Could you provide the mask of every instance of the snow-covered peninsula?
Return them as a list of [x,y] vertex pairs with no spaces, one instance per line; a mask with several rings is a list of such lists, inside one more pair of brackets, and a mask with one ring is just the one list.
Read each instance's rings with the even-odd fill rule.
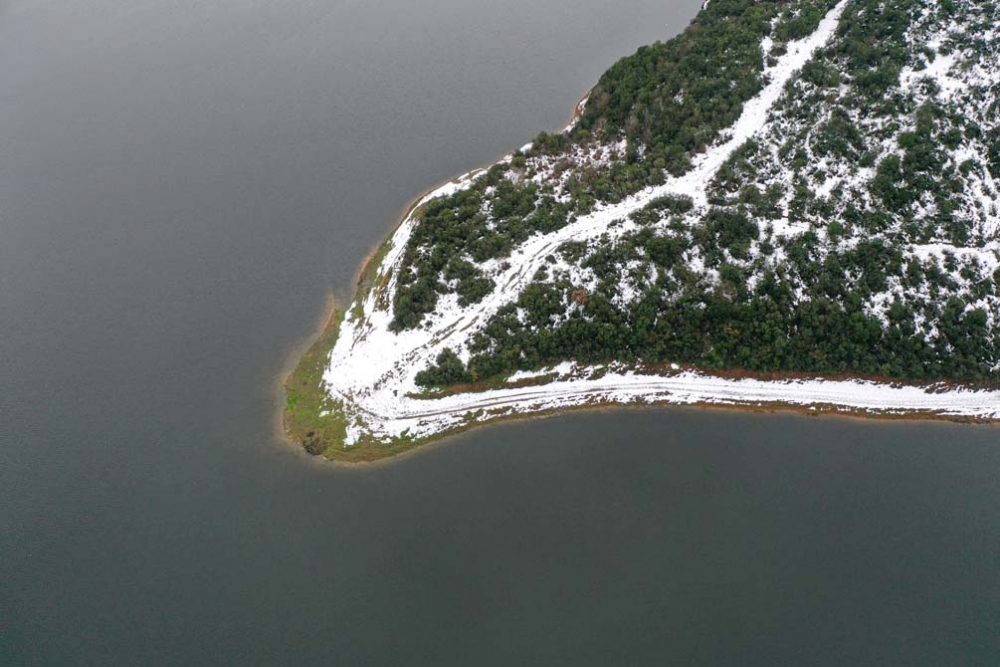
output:
[[[587,118],[593,104],[613,110],[618,93],[603,78],[573,124],[557,135],[545,135],[490,168],[475,170],[429,193],[416,203],[371,262],[353,303],[338,316],[309,362],[318,394],[308,404],[292,391],[285,424],[309,450],[332,458],[361,446],[388,455],[438,435],[487,421],[588,405],[667,404],[778,407],[862,415],[903,415],[991,421],[1000,419],[1000,390],[996,385],[998,308],[1000,169],[991,163],[992,126],[950,138],[940,159],[959,176],[963,189],[945,203],[928,188],[880,219],[878,232],[866,224],[888,206],[872,185],[896,158],[905,164],[927,108],[945,109],[934,117],[942,133],[949,112],[975,104],[984,115],[997,105],[1000,42],[997,9],[959,1],[956,15],[942,16],[934,2],[904,2],[906,22],[898,35],[907,65],[895,68],[885,89],[898,106],[892,113],[872,114],[858,98],[864,79],[851,65],[847,39],[878,10],[861,0],[776,2],[752,22],[723,0],[712,0],[695,23],[701,33],[731,30],[732,11],[747,25],[731,40],[754,40],[720,53],[720,71],[738,63],[756,78],[744,91],[734,82],[735,106],[707,123],[687,155],[663,147],[653,130],[634,129],[657,103],[638,96],[618,128],[610,111]],[[858,314],[841,320],[872,341],[871,359],[853,349],[800,365],[788,351],[808,327],[797,321],[783,334],[745,332],[756,316],[731,316],[739,344],[723,354],[721,340],[697,341],[659,353],[632,341],[657,339],[680,297],[696,287],[716,300],[695,310],[708,313],[717,301],[758,303],[770,283],[786,284],[783,300],[770,296],[776,309],[801,310],[821,302],[813,287],[822,280],[794,265],[805,237],[810,261],[821,262],[882,243],[875,264],[900,265],[881,276],[845,265],[841,299]],[[584,338],[629,330],[620,357],[536,341],[601,317],[613,323]],[[420,241],[421,226],[459,218],[442,201],[470,209],[478,231],[448,242],[453,255],[436,257],[434,243]],[[957,321],[965,327],[981,326],[988,343],[965,352],[949,335],[946,302],[961,298]],[[964,354],[974,375],[958,377],[916,342],[899,354],[895,326],[940,354]],[[501,213],[497,200],[507,191],[531,193],[527,207],[519,214]],[[707,223],[726,214],[753,225],[743,237]],[[848,123],[846,147],[820,145],[818,133]],[[669,96],[680,119],[696,93],[689,83]],[[912,279],[910,265],[930,274],[940,265],[945,288]],[[598,187],[601,172],[627,174],[612,195]],[[824,107],[808,118],[801,107],[819,86]],[[525,295],[554,295],[542,320]],[[965,228],[951,235],[939,220],[945,207]],[[962,41],[969,20],[991,31]],[[482,249],[499,229],[507,235],[501,249]],[[623,164],[645,168],[639,183]],[[746,341],[770,350],[764,362]],[[432,269],[431,290],[415,290]],[[507,234],[511,219],[528,229]],[[665,306],[647,308],[653,291]],[[712,241],[698,235],[705,228],[716,231]],[[601,302],[611,314],[593,315]],[[831,315],[828,326],[844,328]],[[533,339],[527,347],[509,341]]]

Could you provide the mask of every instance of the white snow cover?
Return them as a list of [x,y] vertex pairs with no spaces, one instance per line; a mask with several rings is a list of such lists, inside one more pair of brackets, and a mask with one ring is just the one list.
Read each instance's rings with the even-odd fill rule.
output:
[[[611,205],[603,205],[552,234],[533,236],[501,263],[493,259],[480,267],[495,281],[497,288],[480,302],[461,309],[454,294],[444,296],[422,327],[397,333],[390,331],[392,296],[396,288],[397,270],[416,219],[411,212],[389,240],[389,249],[379,268],[379,276],[389,276],[384,289],[372,289],[344,319],[324,377],[327,391],[351,419],[344,447],[353,445],[366,436],[383,442],[403,435],[414,437],[431,435],[477,420],[513,414],[524,414],[597,402],[749,405],[764,403],[836,406],[854,410],[888,412],[926,411],[955,416],[1000,418],[1000,392],[892,385],[858,381],[725,379],[691,371],[674,370],[661,375],[640,374],[626,369],[582,368],[568,362],[549,370],[514,373],[508,383],[555,375],[560,379],[545,384],[480,392],[416,397],[415,374],[430,364],[444,348],[453,348],[463,360],[468,360],[467,341],[499,308],[515,299],[550,254],[566,241],[587,241],[608,234],[613,237],[636,227],[627,216],[664,194],[685,194],[704,207],[706,186],[731,153],[765,126],[769,113],[788,81],[833,35],[847,0],[843,0],[828,13],[812,36],[789,44],[787,51],[766,73],[768,83],[755,98],[747,102],[739,119],[724,135],[725,139],[698,158],[691,172]],[[418,204],[469,186],[479,173],[478,169],[428,194]]]

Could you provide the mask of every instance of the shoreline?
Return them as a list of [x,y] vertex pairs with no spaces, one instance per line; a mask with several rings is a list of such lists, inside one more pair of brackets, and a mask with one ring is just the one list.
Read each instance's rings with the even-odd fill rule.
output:
[[[338,314],[337,304],[338,298],[336,286],[327,295],[316,328],[301,341],[292,345],[286,355],[276,379],[275,400],[276,407],[275,424],[275,437],[285,444],[293,446],[312,458],[317,458],[304,450],[303,443],[294,440],[288,430],[286,401],[289,381],[299,368],[307,354],[314,350],[328,333]],[[358,297],[365,277],[369,272],[378,268],[376,260],[398,230],[428,196],[446,186],[457,183],[477,172],[486,170],[521,149],[516,149],[455,176],[441,180],[410,198],[395,217],[395,221],[379,241],[372,245],[368,252],[362,257],[347,289],[345,302],[349,308]],[[568,131],[582,114],[585,104],[593,90],[592,86],[578,97],[566,122],[558,132]],[[341,463],[345,465],[370,465],[370,463]]]
[[[741,398],[738,393],[720,392],[717,399],[709,392],[674,395],[673,391],[651,390],[648,397],[641,394],[614,396],[614,389],[596,387],[575,394],[577,403],[544,405],[529,398],[512,396],[510,400],[454,407],[437,413],[423,413],[424,417],[450,415],[450,419],[438,424],[439,430],[409,436],[409,427],[396,435],[386,435],[382,440],[361,442],[345,447],[343,434],[354,425],[345,414],[334,415],[330,421],[340,420],[338,437],[317,441],[313,436],[316,431],[301,432],[309,441],[298,438],[289,430],[289,415],[294,405],[280,405],[283,437],[311,454],[323,454],[326,459],[340,466],[370,466],[389,462],[477,427],[514,420],[542,418],[577,410],[602,410],[610,408],[689,407],[761,413],[793,412],[811,416],[821,415],[880,421],[935,421],[965,424],[1000,424],[1000,412],[989,410],[987,415],[944,413],[945,407],[871,407],[819,400],[815,404],[797,400],[791,395],[774,398]],[[295,367],[283,375],[281,385],[286,393],[295,374],[305,371],[306,358],[330,342],[331,327],[338,326],[337,317],[351,309],[376,286],[378,272],[397,232],[434,193],[470,178],[511,156],[514,150],[493,161],[441,182],[411,198],[386,236],[364,256],[355,275],[347,308],[341,310],[328,303],[327,312],[310,345],[299,346],[289,356],[302,355]],[[966,383],[935,382],[926,384],[882,378],[871,380],[862,376],[840,375],[839,380],[867,382],[877,391],[905,385],[930,391],[935,387],[978,389]],[[344,412],[338,407],[343,399],[323,391],[323,369],[319,369],[318,404],[328,409],[316,410],[316,419],[325,419],[333,412]],[[737,369],[720,371],[696,371],[708,380],[753,376]],[[803,373],[767,373],[766,385],[801,380]],[[578,99],[564,132],[569,129],[581,114],[592,88]],[[327,454],[339,441],[341,456]],[[823,375],[809,374],[810,379],[827,381]],[[546,392],[546,383],[536,386],[541,393]],[[420,419],[422,414],[412,413],[407,419]],[[310,376],[315,377],[317,369],[313,368]]]
[[[391,239],[398,229],[411,215],[429,195],[446,186],[460,182],[475,172],[484,171],[497,164],[520,149],[506,152],[495,159],[472,168],[465,172],[452,177],[444,179],[429,187],[408,200],[400,210],[399,216],[395,216],[395,221],[379,242],[375,243],[360,261],[358,267],[353,276],[350,288],[351,292],[345,303],[349,304],[353,303],[357,296],[359,283],[365,274],[372,268],[371,264],[380,251]],[[589,98],[593,90],[592,86],[578,98],[568,120],[558,132],[564,132],[569,129],[582,114],[585,103]]]
[[282,371],[277,378],[276,393],[278,408],[275,424],[277,439],[294,449],[297,456],[325,467],[357,469],[373,469],[407,459],[416,454],[450,444],[459,436],[478,428],[539,419],[548,419],[575,412],[599,412],[625,410],[723,411],[735,414],[790,415],[864,421],[873,424],[934,422],[940,424],[991,427],[1000,427],[1000,419],[945,414],[924,410],[889,412],[872,411],[834,404],[803,405],[778,401],[762,403],[714,403],[710,402],[678,403],[667,400],[631,403],[595,399],[591,402],[534,411],[499,415],[469,423],[460,424],[408,442],[403,449],[372,458],[346,459],[308,453],[303,443],[293,438],[287,427],[287,412],[283,405],[288,383],[307,353],[321,343],[336,321],[338,313],[335,297],[331,294],[327,298],[317,329],[289,352]]
[[327,295],[315,328],[301,340],[290,347],[278,372],[274,377],[272,393],[276,408],[272,422],[275,438],[284,445],[292,445],[295,450],[311,459],[317,458],[308,454],[300,442],[293,439],[288,431],[286,420],[287,416],[286,403],[289,382],[307,353],[315,347],[329,330],[335,321],[337,299],[332,289]]
[[[705,401],[684,404],[667,401],[652,401],[645,403],[625,403],[613,401],[598,401],[535,411],[500,415],[471,423],[463,424],[414,440],[404,449],[375,458],[354,460],[334,458],[308,452],[303,443],[295,439],[288,431],[287,414],[284,403],[288,383],[308,353],[318,346],[331,331],[338,314],[336,297],[331,293],[327,297],[316,329],[290,350],[277,378],[275,395],[277,407],[274,424],[276,439],[292,447],[297,456],[325,467],[357,469],[370,469],[385,466],[449,444],[459,436],[479,428],[540,419],[547,419],[574,412],[599,412],[623,410],[676,410],[719,411],[737,414],[778,415],[792,415],[862,421],[870,423],[932,423],[988,427],[1000,427],[1000,419],[944,414],[922,410],[895,412],[869,411],[836,404],[804,405],[777,401],[768,403],[713,403]],[[771,373],[772,381],[795,379],[791,373],[784,377]]]
[[898,413],[879,413],[854,410],[846,406],[830,405],[805,406],[778,402],[766,404],[723,404],[704,402],[682,404],[669,402],[623,403],[610,401],[591,404],[578,404],[531,412],[508,414],[450,428],[415,441],[405,450],[378,458],[362,460],[335,459],[320,455],[311,455],[298,443],[285,436],[286,440],[297,447],[308,459],[321,461],[320,465],[354,470],[372,469],[390,465],[453,443],[458,437],[479,429],[554,418],[575,413],[595,413],[625,411],[674,411],[721,412],[735,415],[750,414],[761,416],[792,416],[864,422],[869,424],[922,423],[990,428],[1000,427],[1000,420],[956,415],[948,415],[918,410]]

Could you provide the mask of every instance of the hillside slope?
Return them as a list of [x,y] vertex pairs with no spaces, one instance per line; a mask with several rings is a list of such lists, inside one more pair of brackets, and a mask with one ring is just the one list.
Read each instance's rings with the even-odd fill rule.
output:
[[712,0],[683,34],[641,50],[611,67],[596,85],[576,122],[562,134],[546,134],[487,170],[474,172],[425,197],[390,238],[370,283],[345,315],[323,374],[323,413],[340,425],[319,449],[331,457],[358,445],[411,442],[493,418],[603,402],[649,402],[791,405],[856,412],[1000,418],[1000,286],[1000,12],[995,4],[968,0],[799,0],[767,2]]

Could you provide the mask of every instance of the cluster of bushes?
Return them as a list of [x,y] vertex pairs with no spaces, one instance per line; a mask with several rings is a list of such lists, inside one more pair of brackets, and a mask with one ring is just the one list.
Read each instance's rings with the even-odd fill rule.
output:
[[542,193],[535,184],[516,184],[504,176],[508,166],[496,165],[471,188],[428,202],[419,214],[419,220],[410,237],[401,263],[394,303],[393,329],[398,331],[418,326],[426,314],[434,312],[439,295],[453,292],[459,294],[459,303],[464,306],[477,302],[492,291],[494,284],[475,264],[506,255],[535,232],[548,233],[559,229],[569,222],[571,208]]
[[[969,221],[955,213],[959,205],[959,197],[964,194],[964,184],[955,165],[948,165],[948,155],[942,148],[954,148],[956,139],[951,136],[956,128],[953,122],[939,105],[929,102],[924,104],[915,112],[915,130],[901,133],[897,139],[903,155],[888,155],[879,162],[875,175],[868,189],[885,210],[903,219],[906,230],[914,240],[925,242],[934,238],[944,238],[956,245],[964,245],[970,238]],[[934,204],[934,214],[918,222],[914,220],[912,205],[928,197]]]
[[888,326],[863,311],[861,294],[850,292],[841,300],[820,298],[795,304],[789,283],[770,273],[751,294],[737,301],[715,292],[686,291],[670,296],[654,284],[628,309],[619,308],[602,294],[593,294],[583,308],[570,314],[559,325],[533,328],[521,324],[515,313],[523,308],[531,319],[545,319],[544,304],[565,298],[557,286],[549,284],[500,312],[472,344],[473,355],[468,368],[471,377],[485,378],[574,358],[587,364],[612,361],[685,362],[708,368],[741,368],[759,371],[802,371],[822,373],[849,373],[924,380],[940,378],[989,379],[998,348],[987,327],[986,313],[980,309],[966,310],[966,303],[958,298],[949,299],[940,310],[938,341],[926,341],[913,327],[913,306],[897,300],[890,309]]
[[[759,371],[801,371],[823,373],[848,373],[925,380],[945,378],[980,380],[990,378],[998,350],[982,309],[967,310],[965,301],[957,297],[949,298],[937,313],[938,339],[929,342],[913,325],[914,305],[897,300],[889,310],[887,327],[875,316],[864,313],[862,293],[850,290],[839,299],[823,297],[796,303],[790,283],[773,273],[766,275],[753,292],[735,300],[723,292],[687,290],[673,296],[654,284],[626,310],[616,306],[604,294],[592,294],[582,309],[572,312],[558,325],[543,324],[539,329],[523,325],[515,315],[518,308],[524,309],[530,319],[546,321],[545,303],[566,299],[557,286],[548,284],[501,311],[472,343],[473,356],[468,367],[471,377],[485,378],[574,358],[587,364],[612,361],[683,362],[709,368],[741,368]],[[740,287],[738,268],[729,264]]]
[[[581,261],[598,277],[597,287],[580,300],[580,289],[561,276],[533,283],[514,302],[502,308],[470,342],[471,358],[460,381],[481,380],[573,359],[584,363],[627,362],[682,362],[708,368],[740,368],[757,371],[793,371],[855,374],[917,380],[952,379],[995,382],[1000,339],[989,327],[984,309],[968,307],[971,300],[1000,295],[1000,276],[985,276],[973,265],[961,266],[950,256],[942,267],[937,261],[905,258],[901,250],[880,239],[868,239],[842,250],[823,253],[818,236],[811,231],[783,244],[787,260],[776,268],[754,263],[748,266],[722,260],[718,265],[720,281],[713,285],[688,270],[682,256],[700,237],[711,238],[705,230],[712,228],[718,243],[728,235],[717,226],[741,228],[741,223],[719,217],[692,232],[644,228],[594,250]],[[656,281],[631,280],[642,289],[639,298],[624,306],[614,299],[626,277],[622,268],[637,260],[648,260],[658,269]],[[864,305],[874,294],[885,292],[894,279],[907,288],[928,293],[930,298],[893,299],[884,320],[866,312]],[[919,317],[936,323],[936,336],[930,339],[915,324]],[[958,273],[972,286],[964,295],[952,274]],[[583,249],[569,243],[560,251],[577,254]],[[751,231],[735,232],[729,240],[739,242]],[[758,273],[752,286],[747,276]]]
[[820,158],[830,155],[851,162],[858,162],[866,148],[864,138],[844,108],[836,105],[832,110],[829,119],[821,125],[817,132],[812,145],[814,155]]
[[[994,178],[1000,178],[1000,124],[990,130],[986,138],[986,142],[988,153],[988,167]],[[1000,104],[993,112],[1000,117]]]
[[481,212],[483,197],[479,190],[464,190],[449,197],[433,200],[428,204],[408,243],[400,269],[394,305],[394,319],[391,326],[396,330],[411,328],[419,324],[424,316],[435,309],[439,295],[453,290],[442,278],[443,271],[467,290],[467,285],[482,278],[481,273],[462,259],[461,252],[472,240],[481,239],[486,226],[486,216]]
[[[748,141],[720,170],[710,188],[710,203],[743,206],[757,219],[773,219],[785,214],[790,221],[826,225],[833,241],[849,233],[898,234],[900,243],[947,241],[959,246],[971,242],[971,221],[959,211],[968,205],[963,178],[984,167],[974,160],[952,165],[947,150],[956,150],[964,141],[982,141],[986,149],[986,169],[1000,174],[999,149],[988,137],[996,138],[996,126],[988,122],[982,127],[975,117],[998,118],[999,102],[991,109],[945,108],[933,99],[935,85],[928,79],[922,95],[931,99],[915,107],[911,99],[898,92],[899,72],[905,65],[919,69],[925,59],[934,60],[932,51],[908,52],[906,33],[930,6],[914,0],[857,0],[847,6],[835,40],[804,67],[801,75],[777,108],[786,130],[778,155],[781,166],[793,169],[791,198],[785,211],[778,205],[785,193],[775,184],[771,192],[763,191],[755,184],[775,173],[769,145]],[[817,161],[827,157],[844,170],[875,167],[875,176],[859,190],[851,186],[834,188],[827,197],[817,197],[810,187],[810,181],[822,183],[825,173],[816,169]],[[871,148],[898,134],[899,151],[880,160]],[[903,122],[914,129],[899,133]],[[963,12],[976,5],[963,5]]]
[[834,2],[830,0],[806,0],[791,2],[740,0],[713,0],[685,32],[670,41],[640,48],[635,55],[620,60],[601,77],[575,130],[577,136],[615,137],[624,132],[631,148],[630,168],[624,176],[631,189],[662,182],[664,171],[677,175],[689,169],[691,155],[703,150],[718,137],[718,132],[738,119],[744,103],[759,92],[765,56],[760,49],[761,40],[772,31],[772,21],[776,19],[775,36],[777,40],[791,40],[811,33]]
[[919,3],[914,0],[853,0],[847,6],[841,19],[838,37],[830,55],[835,60],[843,64],[842,69],[851,73],[854,93],[861,98],[859,107],[869,107],[878,114],[893,113],[898,101],[889,91],[898,83],[900,70],[906,65],[908,58],[906,34]]
[[658,222],[668,216],[675,215],[682,215],[692,210],[693,202],[690,197],[678,195],[665,195],[655,199],[644,207],[632,213],[630,217],[636,224],[645,225]]
[[415,377],[415,383],[419,386],[429,387],[438,386],[446,386],[470,382],[472,378],[471,374],[466,370],[465,366],[455,352],[450,348],[445,348],[436,359],[436,363],[428,368],[417,373]]
[[731,125],[740,116],[743,104],[760,90],[765,57],[760,48],[761,39],[770,33],[778,40],[777,53],[785,41],[801,38],[814,31],[835,0],[721,0],[708,5],[685,32],[670,41],[640,48],[634,55],[621,59],[601,77],[571,135],[538,134],[527,156],[558,155],[576,144],[585,144],[592,140],[614,141],[624,135],[627,147],[624,158],[605,168],[577,168],[566,185],[576,211],[587,212],[596,201],[615,202],[647,186],[662,185],[667,174],[680,175],[690,168],[691,158],[716,140],[720,130]]

